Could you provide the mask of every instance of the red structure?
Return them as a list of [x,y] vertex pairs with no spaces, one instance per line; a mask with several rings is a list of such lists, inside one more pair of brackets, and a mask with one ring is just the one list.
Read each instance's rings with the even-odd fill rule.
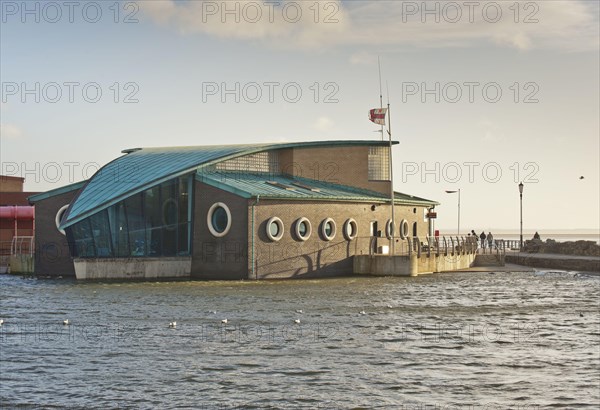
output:
[[34,228],[35,214],[33,206],[0,206],[0,239],[2,254],[19,254],[26,253],[31,254],[33,251]]
[[24,178],[0,175],[0,270],[6,266],[8,256],[18,254],[33,254],[35,213],[34,208],[28,204],[27,197],[34,194],[33,192],[23,192],[23,188]]

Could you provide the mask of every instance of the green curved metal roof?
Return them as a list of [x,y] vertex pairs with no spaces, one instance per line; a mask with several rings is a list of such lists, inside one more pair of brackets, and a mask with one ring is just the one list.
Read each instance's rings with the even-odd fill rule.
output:
[[[381,193],[365,189],[335,183],[285,175],[281,174],[273,175],[248,174],[224,171],[218,172],[207,172],[197,171],[196,180],[245,198],[252,198],[290,200],[332,201],[375,202],[385,203],[390,201],[389,196]],[[440,204],[438,202],[406,194],[395,192],[395,203],[401,205],[431,206]]]
[[368,140],[343,140],[339,141],[324,141],[235,145],[226,145],[175,147],[136,148],[123,151],[124,155],[105,165],[83,187],[66,212],[60,225],[63,229],[130,196],[175,177],[189,173],[201,166],[212,164],[237,157],[275,149],[346,146],[388,146],[389,142]]

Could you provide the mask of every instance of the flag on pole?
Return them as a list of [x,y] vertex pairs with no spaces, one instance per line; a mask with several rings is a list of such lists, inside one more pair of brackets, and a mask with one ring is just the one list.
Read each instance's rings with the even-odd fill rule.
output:
[[383,108],[379,109],[373,109],[369,111],[369,119],[370,121],[379,125],[385,125],[385,118],[387,110],[387,108]]
[[455,190],[447,190],[444,192],[449,193],[456,193],[459,191]]

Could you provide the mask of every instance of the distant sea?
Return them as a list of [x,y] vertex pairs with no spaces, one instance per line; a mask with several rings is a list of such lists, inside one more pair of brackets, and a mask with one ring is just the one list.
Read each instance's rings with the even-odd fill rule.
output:
[[[581,232],[547,231],[549,232],[539,231],[540,236],[542,241],[546,241],[548,239],[552,239],[558,242],[579,241],[583,240],[588,241],[593,241],[600,244],[600,233],[594,233],[589,231],[585,232]],[[520,236],[519,232],[509,231],[510,232],[498,230],[498,231],[491,230],[492,233],[496,239],[515,240],[519,240]],[[534,233],[528,232],[524,232],[523,237],[524,240],[529,240],[533,238]],[[454,236],[456,232],[448,231],[441,231],[439,235],[450,235]],[[482,232],[481,231],[477,231],[478,235]],[[485,230],[486,234],[490,230]],[[463,233],[464,236],[467,233]]]

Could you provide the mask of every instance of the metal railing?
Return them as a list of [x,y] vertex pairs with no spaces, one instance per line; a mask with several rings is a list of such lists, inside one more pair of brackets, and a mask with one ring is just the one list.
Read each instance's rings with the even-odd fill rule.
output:
[[34,236],[16,236],[12,238],[10,254],[14,256],[19,255],[33,255],[34,251]]
[[[473,238],[467,237],[433,237],[427,236],[421,239],[419,236],[402,239],[395,237],[394,250],[394,255],[401,256],[410,256],[415,254],[419,257],[424,254],[428,256],[434,255],[439,256],[444,256],[460,254],[473,254],[477,252],[478,248],[478,241]],[[354,239],[355,255],[361,254],[376,255],[390,255],[390,240],[386,237],[379,237],[371,236],[369,237],[358,237]]]
[[511,250],[515,242],[518,244],[519,241],[513,241],[509,240],[497,239],[498,240],[493,240],[492,244],[486,241],[478,247],[477,253],[484,255],[496,255],[498,260],[502,260],[507,250]]

